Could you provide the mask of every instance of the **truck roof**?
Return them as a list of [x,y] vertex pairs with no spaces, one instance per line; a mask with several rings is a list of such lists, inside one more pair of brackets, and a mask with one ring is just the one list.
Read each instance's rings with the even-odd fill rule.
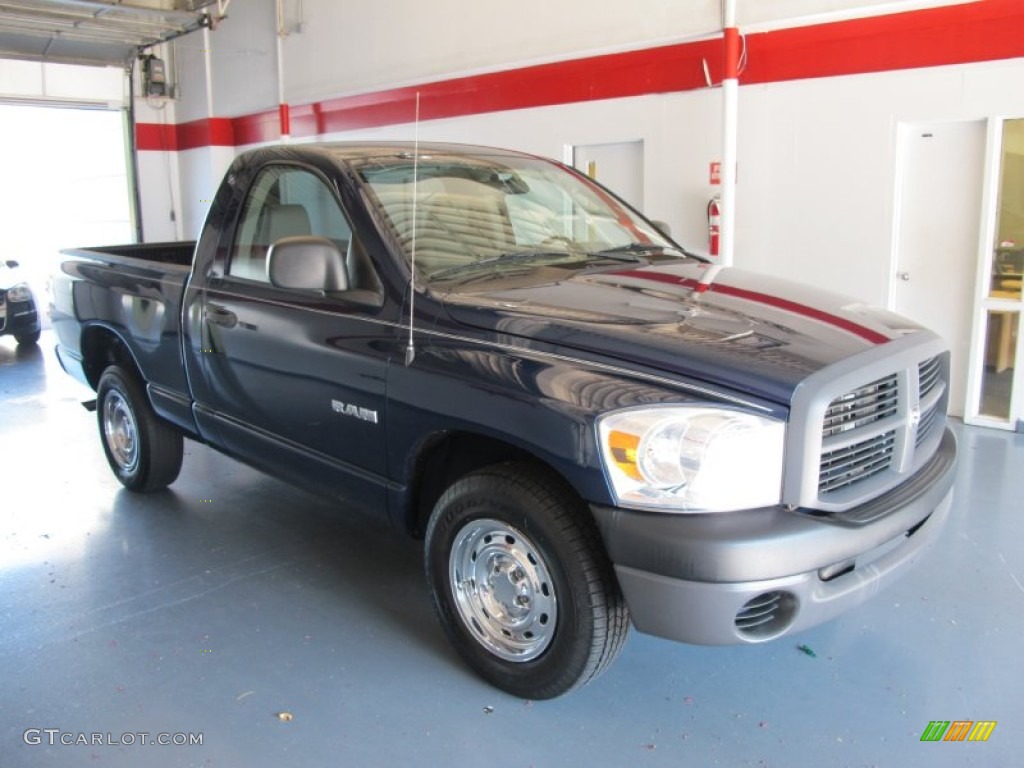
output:
[[392,155],[398,152],[412,152],[418,148],[419,153],[441,153],[449,155],[527,157],[540,157],[529,153],[488,146],[443,142],[383,141],[358,142],[315,142],[271,145],[255,148],[249,152],[272,151],[278,149],[293,152],[308,150],[324,152],[342,160]]

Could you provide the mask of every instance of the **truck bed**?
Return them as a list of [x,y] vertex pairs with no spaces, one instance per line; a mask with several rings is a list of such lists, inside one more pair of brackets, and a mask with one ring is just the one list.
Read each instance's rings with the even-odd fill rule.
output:
[[146,261],[164,265],[174,265],[190,268],[196,244],[195,240],[169,242],[100,246],[65,250],[64,254],[84,257],[99,256],[106,260],[111,256],[129,259]]
[[195,242],[177,242],[94,247],[65,250],[60,272],[54,276],[53,326],[59,341],[59,356],[64,369],[94,388],[101,372],[97,366],[83,365],[86,349],[103,335],[113,333],[121,339],[148,385],[155,401],[187,403],[188,399],[180,348],[180,311],[185,282],[190,271]]

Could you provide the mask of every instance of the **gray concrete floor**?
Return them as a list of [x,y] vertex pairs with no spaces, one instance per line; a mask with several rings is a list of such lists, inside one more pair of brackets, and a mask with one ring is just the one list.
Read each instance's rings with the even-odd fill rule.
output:
[[[955,516],[938,546],[909,577],[850,615],[798,636],[754,647],[707,648],[680,645],[634,633],[613,669],[593,684],[552,702],[525,702],[488,687],[458,662],[433,616],[423,578],[419,546],[387,530],[364,511],[348,510],[250,470],[198,444],[187,443],[183,474],[168,492],[138,497],[121,489],[105,465],[92,416],[78,404],[88,393],[59,370],[48,333],[37,351],[16,352],[12,339],[0,341],[0,766],[376,766],[380,765],[511,766],[1018,766],[1024,743],[1024,667],[1020,652],[1024,620],[1024,436],[958,427],[962,458]],[[27,729],[58,729],[67,741],[81,733],[127,743],[122,734],[202,734],[202,745],[62,744],[41,732],[38,745],[25,743]],[[920,738],[930,720],[996,720],[998,724],[987,743],[921,743]]]

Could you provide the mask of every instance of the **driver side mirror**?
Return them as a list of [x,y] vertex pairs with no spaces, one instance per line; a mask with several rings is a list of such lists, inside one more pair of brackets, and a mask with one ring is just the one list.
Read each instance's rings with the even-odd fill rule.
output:
[[5,263],[8,268],[16,268],[19,266],[19,262],[15,260],[7,260]]
[[279,239],[270,247],[267,258],[268,277],[272,285],[280,288],[331,292],[348,290],[349,284],[344,255],[334,242],[325,238],[312,236],[297,236]]
[[660,220],[650,220],[658,232],[670,239],[671,239],[671,227],[667,222]]

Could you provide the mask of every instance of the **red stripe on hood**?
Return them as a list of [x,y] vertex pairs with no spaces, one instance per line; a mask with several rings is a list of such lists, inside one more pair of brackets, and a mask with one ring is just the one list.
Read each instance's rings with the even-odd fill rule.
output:
[[687,287],[699,292],[710,292],[743,299],[762,304],[810,318],[844,330],[874,344],[883,344],[889,342],[890,338],[869,328],[847,319],[800,303],[763,293],[716,283],[706,284],[690,278],[682,278],[676,275],[646,270],[631,270],[610,273],[635,279],[666,283]]

